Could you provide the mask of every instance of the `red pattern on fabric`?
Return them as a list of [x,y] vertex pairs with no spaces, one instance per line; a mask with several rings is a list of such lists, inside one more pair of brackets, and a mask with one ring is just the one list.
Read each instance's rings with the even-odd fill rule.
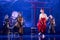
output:
[[37,24],[38,30],[39,32],[44,33],[45,33],[46,29],[46,19],[45,18],[41,18],[41,20],[39,20]]

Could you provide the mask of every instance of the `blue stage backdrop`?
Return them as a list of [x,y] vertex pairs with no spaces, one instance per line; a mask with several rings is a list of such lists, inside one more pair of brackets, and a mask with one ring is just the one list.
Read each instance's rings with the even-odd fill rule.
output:
[[36,26],[37,22],[38,22],[38,18],[40,13],[39,10],[40,12],[40,8],[44,8],[45,12],[48,16],[51,14],[55,17],[56,21],[56,30],[59,31],[60,29],[59,30],[60,26],[59,28],[60,24],[60,0],[44,0],[46,1],[42,0],[0,0],[0,27],[2,28],[4,16],[7,14],[10,16],[11,16],[12,12],[15,11],[21,12],[23,17],[24,18],[26,27],[32,27]]

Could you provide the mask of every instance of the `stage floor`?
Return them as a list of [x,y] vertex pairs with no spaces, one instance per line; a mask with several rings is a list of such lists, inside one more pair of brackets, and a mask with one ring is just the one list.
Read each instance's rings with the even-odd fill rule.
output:
[[45,38],[43,39],[41,39],[41,37],[37,35],[27,35],[19,36],[17,33],[16,35],[12,34],[13,35],[0,35],[0,40],[60,40],[60,35],[45,35]]
[[[37,29],[33,29],[33,30],[30,28],[24,28],[24,30],[23,35],[19,35],[19,33],[17,32],[13,33],[12,31],[10,34],[2,34],[1,32],[0,36],[0,40],[60,40],[60,32],[58,35],[57,31],[55,34],[50,33],[52,34],[46,32],[45,34],[45,38],[43,39],[40,38],[42,37],[38,35],[38,33]],[[26,29],[27,29],[27,30],[26,31]]]

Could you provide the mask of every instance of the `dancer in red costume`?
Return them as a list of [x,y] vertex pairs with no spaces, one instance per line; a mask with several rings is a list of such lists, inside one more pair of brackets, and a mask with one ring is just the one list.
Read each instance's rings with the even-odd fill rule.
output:
[[[37,24],[38,29],[39,33],[40,36],[40,33],[44,34],[46,30],[46,22],[48,18],[46,14],[44,13],[44,9],[42,9],[40,10],[41,14],[39,16],[39,20]],[[44,36],[44,35],[43,34],[43,36]]]

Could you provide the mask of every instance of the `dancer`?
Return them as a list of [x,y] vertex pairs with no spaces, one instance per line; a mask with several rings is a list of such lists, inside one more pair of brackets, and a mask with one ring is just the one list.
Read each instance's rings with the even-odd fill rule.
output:
[[48,32],[51,33],[55,33],[55,19],[51,14],[49,17],[49,24],[50,24]]
[[43,38],[44,38],[44,34],[46,30],[46,24],[47,18],[48,20],[47,14],[44,13],[44,9],[42,9],[40,10],[41,14],[39,16],[39,20],[37,24],[38,30],[39,32],[39,36],[41,33]]
[[6,14],[4,19],[3,26],[3,33],[6,34],[8,33],[8,28],[10,25],[9,16],[7,15]]
[[16,21],[15,27],[18,28],[18,31],[20,35],[23,34],[23,25],[24,21],[22,16],[20,15],[22,14],[18,12],[17,23]]

